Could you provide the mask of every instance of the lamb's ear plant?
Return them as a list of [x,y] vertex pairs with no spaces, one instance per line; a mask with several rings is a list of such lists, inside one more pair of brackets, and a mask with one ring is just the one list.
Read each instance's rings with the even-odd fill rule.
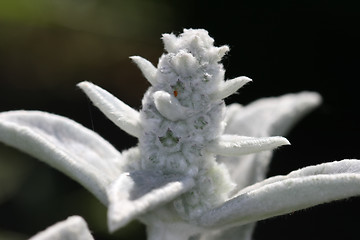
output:
[[[339,199],[360,195],[360,162],[356,160],[344,160],[300,169],[285,176],[277,176],[263,180],[271,157],[271,149],[290,144],[284,137],[276,136],[285,134],[292,125],[322,101],[318,93],[306,92],[259,100],[247,106],[236,104],[225,106],[223,99],[232,94],[251,80],[245,76],[224,81],[224,70],[220,61],[229,50],[228,46],[214,47],[214,41],[205,30],[188,29],[180,35],[164,34],[163,39],[167,53],[161,56],[157,67],[139,56],[131,57],[151,85],[145,94],[139,111],[133,109],[103,89],[89,82],[83,82],[78,85],[101,111],[120,128],[139,140],[138,146],[120,153],[105,140],[93,132],[69,119],[52,114],[36,111],[13,111],[0,113],[0,140],[34,156],[63,172],[80,183],[108,207],[108,226],[112,233],[136,218],[147,226],[148,240],[183,240],[191,237],[199,239],[250,239],[256,221]],[[54,227],[54,233],[64,231],[68,228]]]

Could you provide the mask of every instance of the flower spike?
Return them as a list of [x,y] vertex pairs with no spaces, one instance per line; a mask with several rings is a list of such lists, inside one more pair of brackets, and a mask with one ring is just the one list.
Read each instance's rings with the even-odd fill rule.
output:
[[134,61],[141,71],[146,79],[148,80],[151,85],[153,85],[157,84],[156,74],[157,72],[157,68],[153,66],[153,64],[149,61],[139,56],[131,56],[130,59]]
[[115,97],[105,90],[89,82],[85,81],[78,84],[78,85],[87,95],[98,108],[111,120],[119,127],[123,130],[129,134],[138,138],[140,136],[142,129],[140,122],[140,117],[139,112],[130,107]]

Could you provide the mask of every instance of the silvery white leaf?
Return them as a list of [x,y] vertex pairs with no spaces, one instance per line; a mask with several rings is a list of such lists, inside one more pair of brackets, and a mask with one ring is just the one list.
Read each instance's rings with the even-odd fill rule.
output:
[[[278,97],[264,98],[256,101],[246,106],[242,106],[239,104],[232,104],[227,107],[227,113],[226,118],[227,124],[225,130],[225,134],[231,134],[244,135],[252,137],[264,137],[276,135],[285,135],[290,128],[308,113],[321,103],[321,98],[319,94],[311,92],[302,92],[295,94],[288,94]],[[219,156],[218,160],[224,163],[229,170],[231,176],[237,184],[238,190],[259,181],[264,179],[272,154],[269,152],[262,152],[257,154],[234,157],[229,157]]]
[[354,196],[360,195],[360,160],[344,160],[338,162],[326,163],[301,169],[293,172],[285,176],[277,176],[263,181],[240,191],[238,195],[216,208],[203,215],[199,220],[200,225],[206,227],[211,227],[230,226],[233,224],[245,224],[256,221],[292,212],[324,203]]
[[[230,134],[247,134],[250,136],[260,136],[283,135],[287,133],[293,125],[309,112],[321,103],[321,97],[316,93],[306,92],[295,94],[288,94],[278,97],[264,98],[256,101],[246,106],[242,106],[239,104],[232,104],[227,107],[227,116],[226,114],[227,125],[225,129],[225,133]],[[218,160],[223,162],[228,168],[230,174],[237,184],[235,191],[239,191],[247,186],[251,185],[264,179],[273,152],[267,151],[250,155],[246,155],[235,157],[218,156]],[[236,235],[246,234],[249,240],[256,224],[251,223],[244,226],[234,227],[227,230],[221,230],[206,236],[205,234],[204,239],[213,237],[213,239],[229,239],[232,234]]]
[[290,143],[286,138],[277,136],[273,137],[252,137],[233,135],[222,135],[216,139],[207,146],[206,150],[223,156],[237,156],[249,154],[273,149],[283,145],[289,145]]
[[156,73],[157,73],[157,69],[152,63],[145,59],[139,56],[131,56],[130,58],[135,62],[143,74],[146,79],[153,85],[157,84]]
[[12,111],[0,113],[0,141],[27,153],[41,160],[64,173],[80,183],[96,196],[102,203],[107,204],[106,187],[111,182],[119,175],[121,155],[113,146],[94,132],[67,118],[39,111]]
[[108,218],[110,231],[114,231],[140,215],[172,200],[183,193],[187,191],[195,185],[194,180],[190,177],[173,174],[166,174],[162,172],[153,170],[140,170],[121,174],[119,178],[111,185],[108,192],[109,200]]
[[255,137],[278,135],[283,135],[299,120],[310,111],[316,107],[321,103],[321,97],[318,93],[312,92],[302,92],[295,94],[288,94],[278,97],[263,98],[255,101],[246,106],[242,106],[236,103],[227,106],[227,114],[226,118],[227,124],[225,131],[226,134],[233,134],[250,136]]
[[232,79],[230,79],[220,84],[218,89],[214,90],[214,92],[210,94],[210,98],[215,101],[216,100],[220,100],[225,98],[235,93],[236,91],[249,82],[252,81],[250,78],[246,77],[242,76],[244,77],[239,77]]
[[49,227],[45,230],[37,234],[28,240],[94,240],[90,232],[84,219],[79,216],[71,216],[65,220],[57,223]]
[[180,103],[175,97],[164,91],[158,91],[153,94],[154,100],[155,105],[158,111],[165,117],[173,121],[182,120],[186,119],[189,115],[190,111],[189,109],[181,105]]
[[141,133],[140,115],[138,111],[135,110],[123,102],[118,99],[107,91],[89,82],[84,81],[77,85],[84,91],[94,104],[97,107],[115,124],[123,130],[132,136],[139,137]]

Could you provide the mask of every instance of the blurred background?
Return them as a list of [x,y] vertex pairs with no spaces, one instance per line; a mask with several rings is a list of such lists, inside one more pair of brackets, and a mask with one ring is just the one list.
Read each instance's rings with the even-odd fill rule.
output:
[[[134,55],[141,55],[155,64],[164,50],[160,38],[162,33],[180,33],[183,28],[206,28],[218,45],[228,44],[232,50],[223,61],[228,79],[245,74],[254,81],[228,99],[227,103],[237,102],[245,104],[259,98],[306,90],[318,91],[323,97],[325,103],[294,128],[287,137],[293,145],[275,152],[268,176],[284,174],[304,166],[349,158],[360,158],[360,151],[358,137],[360,133],[359,92],[359,24],[360,6],[357,1],[328,1],[324,0],[302,1],[212,1],[118,0],[0,0],[0,111],[21,109],[46,111],[69,117],[96,131],[120,150],[136,145],[136,140],[119,130],[96,109],[75,85],[82,80],[91,81],[108,90],[132,107],[139,109],[142,97],[149,85],[128,57]],[[105,207],[79,185],[41,162],[6,146],[0,144],[0,240],[21,240],[26,239],[56,222],[76,214],[84,217],[97,240],[126,239],[145,239],[145,227],[136,221],[112,235],[107,232]],[[256,228],[254,240],[266,239],[358,239],[360,198],[352,198],[260,222]]]

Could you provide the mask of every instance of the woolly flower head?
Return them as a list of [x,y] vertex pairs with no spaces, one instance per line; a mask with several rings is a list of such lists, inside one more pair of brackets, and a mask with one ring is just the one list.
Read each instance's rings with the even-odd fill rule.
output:
[[[197,30],[189,29],[177,37],[173,34],[163,34],[165,49],[169,52],[162,55],[158,64],[158,69],[153,69],[154,73],[143,68],[145,60],[139,57],[133,58],[148,79],[152,77],[152,87],[146,92],[142,102],[143,106],[140,114],[143,131],[139,139],[143,168],[156,167],[164,168],[168,171],[178,171],[193,175],[197,174],[206,161],[211,162],[202,149],[222,134],[224,127],[224,121],[225,105],[219,93],[225,83],[223,66],[219,62],[227,50],[228,46],[218,47],[213,46],[214,41],[204,29]],[[225,87],[231,93],[237,90],[241,85]],[[246,84],[250,79],[243,77],[237,83]]]
[[[224,147],[218,145],[232,145],[237,146],[237,140],[232,136],[222,136],[225,125],[225,104],[223,99],[251,80],[245,77],[224,81],[224,70],[220,60],[228,50],[228,46],[214,47],[214,41],[205,30],[196,30],[190,29],[177,36],[170,34],[163,35],[164,44],[167,52],[160,57],[157,69],[142,67],[148,65],[147,61],[139,57],[133,58],[148,79],[151,79],[152,86],[147,91],[142,101],[143,106],[140,115],[142,130],[139,136],[140,168],[144,170],[153,169],[160,170],[167,174],[172,173],[181,174],[194,178],[195,185],[191,191],[183,195],[173,202],[174,209],[183,219],[192,220],[210,208],[224,201],[235,185],[230,179],[227,169],[216,161],[216,155],[221,155],[232,150],[223,151]],[[289,143],[285,138],[277,138],[270,148]]]
[[161,56],[155,76],[154,85],[146,92],[142,102],[143,107],[140,114],[143,131],[139,139],[139,145],[141,157],[141,165],[143,169],[160,169],[165,172],[172,173],[179,173],[194,177],[198,187],[174,203],[175,208],[185,219],[200,213],[210,206],[225,199],[233,186],[224,167],[216,163],[214,153],[205,152],[204,148],[221,135],[224,129],[225,104],[221,98],[212,97],[219,88],[219,84],[224,83],[224,73],[223,66],[219,62],[228,48],[213,46],[214,41],[205,30],[195,30],[189,29],[177,37],[171,33],[163,35],[165,48],[168,52]]
[[229,49],[227,46],[215,47],[214,44],[214,39],[210,37],[207,31],[203,29],[184,29],[184,32],[179,36],[172,34],[163,34],[163,38],[165,50],[169,53],[176,53],[182,50],[186,50],[191,53],[197,58],[202,61],[212,63],[220,61]]
[[163,39],[165,47],[168,53],[162,55],[159,61],[155,87],[164,90],[173,95],[185,106],[196,109],[201,109],[205,107],[210,100],[219,100],[215,98],[211,99],[224,79],[224,74],[223,65],[218,63],[224,55],[229,49],[227,46],[217,47],[213,46],[214,41],[204,29],[197,30],[189,29],[177,37],[173,34],[164,34]]

